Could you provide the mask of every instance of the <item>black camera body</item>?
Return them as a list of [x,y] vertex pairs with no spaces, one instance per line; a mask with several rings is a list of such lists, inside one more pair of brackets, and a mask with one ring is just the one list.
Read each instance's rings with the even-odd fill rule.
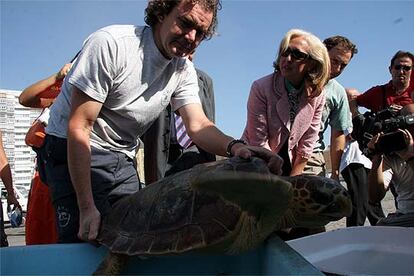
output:
[[[358,143],[361,150],[365,155],[369,156],[375,153],[383,153],[387,154],[395,151],[404,150],[407,146],[403,133],[397,129],[405,129],[409,126],[414,124],[414,114],[406,115],[398,115],[398,113],[388,108],[377,112],[368,112],[359,115],[353,118],[353,131],[351,135]],[[385,134],[380,136],[374,151],[370,150],[367,146],[372,137],[381,132]]]

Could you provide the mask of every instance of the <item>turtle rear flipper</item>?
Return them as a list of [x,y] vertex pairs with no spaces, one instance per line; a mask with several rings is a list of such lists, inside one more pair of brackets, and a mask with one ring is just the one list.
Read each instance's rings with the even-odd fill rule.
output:
[[124,254],[120,254],[111,252],[109,252],[105,257],[96,270],[92,275],[121,275],[122,270],[124,267],[128,258],[128,256]]
[[287,209],[293,195],[292,187],[290,183],[272,174],[263,174],[251,172],[239,172],[223,171],[218,174],[204,173],[200,174],[192,183],[192,187],[197,190],[215,194],[220,196],[226,200],[234,203],[239,206],[243,210],[248,212],[252,215],[259,217],[265,213],[271,212],[275,218],[279,215],[283,214]]

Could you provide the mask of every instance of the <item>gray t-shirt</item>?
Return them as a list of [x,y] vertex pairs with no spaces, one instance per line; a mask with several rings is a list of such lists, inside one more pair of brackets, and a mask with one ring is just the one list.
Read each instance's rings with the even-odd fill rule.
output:
[[398,205],[397,212],[400,212],[404,214],[410,213],[414,213],[414,172],[410,165],[403,160],[396,154],[388,154],[384,155],[384,159],[383,176],[385,186],[387,189],[391,181],[393,182],[397,196],[397,201]]
[[174,111],[188,103],[200,103],[198,92],[198,79],[193,65],[187,58],[178,58],[166,59],[160,52],[155,44],[151,28],[128,25],[115,25],[101,29],[89,36],[85,42],[81,52],[65,80],[61,92],[52,107],[47,133],[66,139],[72,89],[72,85],[76,87],[94,100],[104,104],[93,127],[90,140],[91,145],[99,148],[124,152],[129,156],[133,157],[139,138],[166,107],[170,102]]

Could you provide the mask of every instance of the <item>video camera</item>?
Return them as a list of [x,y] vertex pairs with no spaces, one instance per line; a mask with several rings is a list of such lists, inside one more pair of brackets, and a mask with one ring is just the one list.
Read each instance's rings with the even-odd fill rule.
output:
[[[367,156],[369,156],[375,153],[383,153],[387,154],[395,151],[404,150],[407,146],[403,133],[397,129],[404,129],[414,124],[414,114],[406,115],[398,115],[398,112],[390,108],[388,108],[377,112],[368,112],[359,115],[353,118],[353,131],[351,135],[357,141],[362,152]],[[381,132],[385,133],[380,136],[378,141],[375,146],[375,150],[370,150],[367,146],[372,137]]]

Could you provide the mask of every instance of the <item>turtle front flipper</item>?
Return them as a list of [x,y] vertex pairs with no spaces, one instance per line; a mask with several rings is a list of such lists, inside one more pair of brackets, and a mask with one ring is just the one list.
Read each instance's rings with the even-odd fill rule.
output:
[[292,187],[290,183],[274,175],[250,172],[236,171],[220,171],[220,173],[203,173],[194,179],[192,184],[193,189],[221,197],[225,200],[239,207],[243,212],[242,218],[239,224],[238,234],[235,238],[232,246],[228,247],[228,253],[238,253],[255,247],[272,233],[279,220],[284,214],[289,207],[293,194]]
[[96,270],[92,275],[121,275],[122,270],[124,267],[126,263],[128,256],[124,254],[121,254],[109,252],[105,257]]
[[277,212],[284,213],[287,209],[293,195],[292,187],[290,183],[272,174],[264,174],[251,172],[233,171],[221,171],[223,172],[212,174],[208,172],[200,174],[191,184],[194,189],[218,195],[222,197],[226,200],[234,203],[244,210],[257,217],[263,214],[264,211]]

